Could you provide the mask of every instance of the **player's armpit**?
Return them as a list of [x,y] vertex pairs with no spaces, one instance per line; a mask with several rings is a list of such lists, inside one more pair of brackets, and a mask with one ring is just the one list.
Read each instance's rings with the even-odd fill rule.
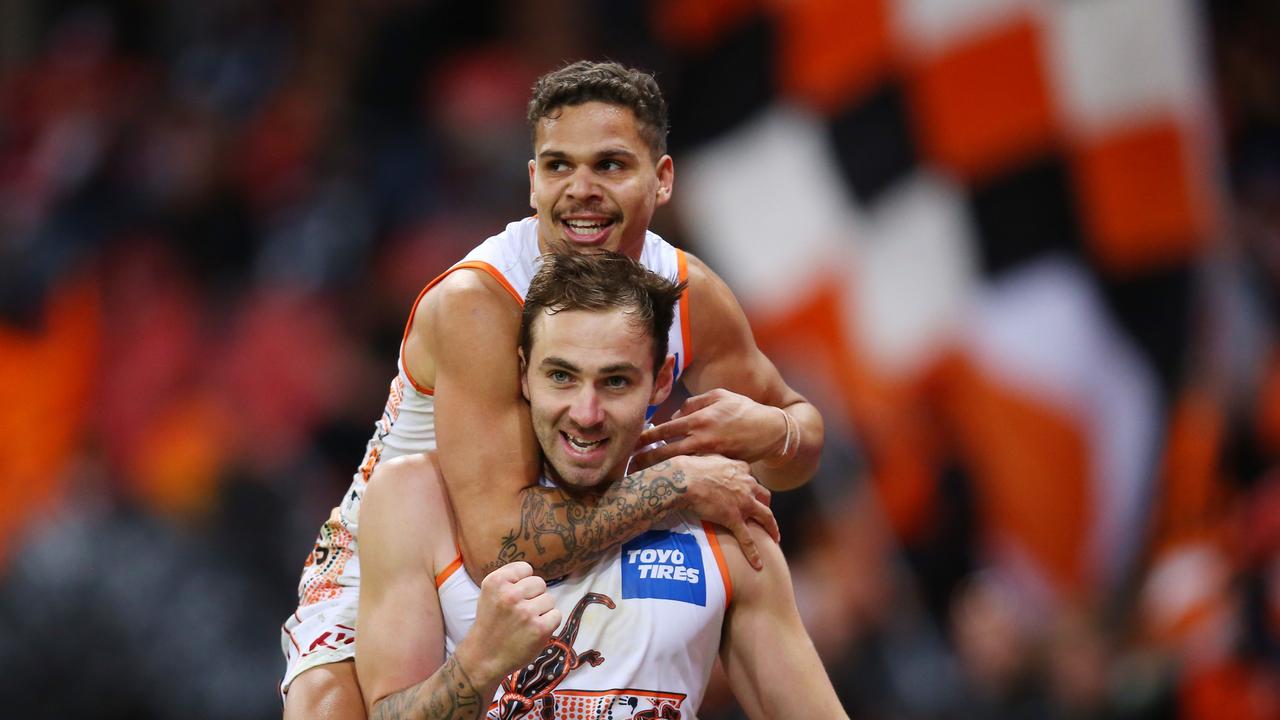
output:
[[[816,471],[823,443],[824,429],[821,413],[785,383],[774,364],[758,348],[745,314],[728,286],[701,261],[689,254],[689,283],[692,342],[692,363],[681,377],[688,390],[696,394],[679,415],[680,428],[652,431],[641,438],[642,443],[682,436],[678,450],[687,453],[718,453],[753,463],[753,474],[770,489],[787,490],[806,483]],[[791,420],[790,430],[777,409],[785,410]],[[715,396],[713,391],[722,388],[731,392]]]
[[801,622],[788,569],[779,546],[760,529],[752,526],[751,530],[764,558],[764,570],[751,572],[730,533],[716,529],[732,579],[734,595],[727,613],[721,643],[720,656],[736,698],[749,717],[753,719],[795,717],[847,718],[813,644]]

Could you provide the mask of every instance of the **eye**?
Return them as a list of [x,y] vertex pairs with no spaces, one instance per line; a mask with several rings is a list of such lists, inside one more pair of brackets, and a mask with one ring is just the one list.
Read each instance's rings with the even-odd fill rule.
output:
[[564,384],[570,382],[572,378],[569,373],[563,370],[552,370],[546,375],[554,384]]
[[555,173],[565,172],[569,169],[569,165],[566,161],[559,159],[550,159],[543,165],[548,172]]
[[617,390],[624,389],[630,386],[630,380],[623,376],[610,376],[604,380],[604,384],[607,388]]
[[606,172],[620,170],[624,168],[624,164],[616,159],[607,159],[600,162],[598,165],[599,171]]

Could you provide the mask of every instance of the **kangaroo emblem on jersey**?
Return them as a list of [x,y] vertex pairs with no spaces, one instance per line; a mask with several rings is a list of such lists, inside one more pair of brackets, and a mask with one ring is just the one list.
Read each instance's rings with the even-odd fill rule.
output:
[[594,649],[579,654],[573,648],[584,611],[589,604],[601,604],[611,609],[616,608],[614,601],[606,595],[592,592],[585,595],[577,603],[559,633],[553,636],[541,652],[526,666],[502,680],[503,695],[498,704],[499,720],[514,720],[525,717],[537,700],[542,699],[541,715],[543,720],[554,720],[555,702],[552,692],[572,671],[585,663],[595,668],[606,660],[599,651]]

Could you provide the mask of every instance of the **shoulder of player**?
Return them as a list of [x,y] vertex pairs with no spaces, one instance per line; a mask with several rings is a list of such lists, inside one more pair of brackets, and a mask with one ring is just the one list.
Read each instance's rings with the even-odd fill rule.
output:
[[737,351],[750,337],[750,328],[744,312],[731,289],[709,266],[692,254],[687,253],[687,276],[690,305],[690,324],[693,335],[694,352],[705,360],[709,353],[714,356],[723,351]]
[[737,540],[729,530],[717,525],[708,525],[709,529],[714,532],[719,545],[733,585],[734,603],[748,601],[762,593],[768,593],[778,582],[789,581],[789,571],[780,547],[764,529],[754,523],[748,523],[748,529],[764,562],[764,568],[758,571],[750,566]]
[[520,306],[499,280],[486,271],[470,268],[458,268],[441,278],[424,296],[415,318],[415,327],[425,322],[437,324],[451,320],[460,320],[477,315],[506,316],[518,318]]
[[721,277],[716,273],[703,261],[690,253],[686,253],[687,261],[687,279],[689,291],[693,305],[692,310],[695,314],[721,314],[732,311],[740,312],[739,304],[733,292]]
[[469,302],[490,300],[501,301],[507,306],[519,306],[512,295],[494,274],[483,269],[475,267],[457,267],[441,277],[431,289],[427,291],[424,300],[434,305],[463,301]]
[[686,261],[687,275],[690,291],[706,292],[716,285],[723,285],[723,281],[713,272],[707,264],[691,252],[684,251]]
[[451,520],[448,499],[443,487],[437,462],[432,452],[399,457],[380,463],[370,479],[361,504],[360,515],[363,540],[375,524],[395,535],[395,545],[404,548],[417,547],[430,564],[436,544],[450,545],[444,537],[435,537],[440,529],[449,529]]

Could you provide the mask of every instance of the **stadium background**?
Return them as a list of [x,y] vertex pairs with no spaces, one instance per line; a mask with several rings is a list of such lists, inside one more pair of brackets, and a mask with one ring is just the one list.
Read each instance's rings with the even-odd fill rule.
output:
[[[1204,3],[1181,0],[527,0],[499,2],[7,2],[0,7],[0,704],[33,717],[262,718],[278,716],[279,624],[294,605],[297,574],[321,521],[343,491],[383,402],[408,304],[426,281],[508,220],[527,214],[525,101],[532,78],[569,58],[606,56],[656,70],[671,103],[677,192],[655,228],[723,273],[751,315],[758,341],[828,420],[824,468],[807,489],[775,498],[803,615],[851,715],[862,718],[1270,718],[1280,716],[1280,353],[1276,344],[1280,211],[1280,10],[1268,0]],[[704,708],[703,718],[738,717],[721,687]]]

